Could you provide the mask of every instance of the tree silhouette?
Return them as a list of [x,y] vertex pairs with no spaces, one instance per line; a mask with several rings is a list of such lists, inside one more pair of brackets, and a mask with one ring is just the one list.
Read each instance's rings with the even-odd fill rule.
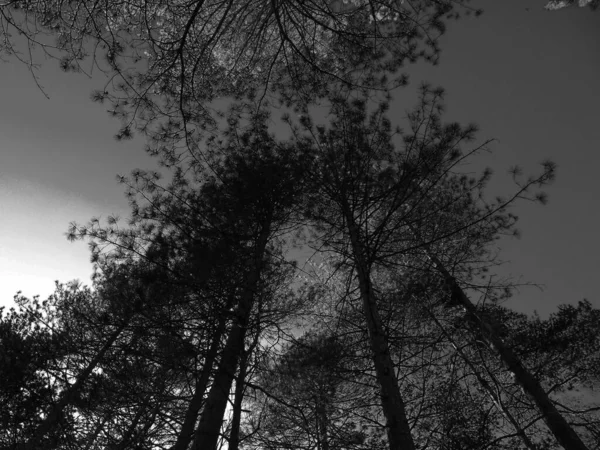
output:
[[[232,133],[229,140],[210,143],[218,150],[206,169],[190,172],[186,179],[181,168],[175,171],[172,183],[163,189],[153,174],[135,172],[132,180],[123,180],[130,185],[134,228],[121,229],[115,221],[109,221],[109,228],[104,228],[94,221],[86,227],[72,226],[73,237],[91,238],[94,257],[100,265],[115,261],[125,265],[137,259],[167,275],[181,292],[182,298],[170,306],[181,315],[182,321],[194,333],[186,340],[199,348],[192,354],[201,368],[194,374],[195,384],[183,412],[182,425],[175,436],[174,448],[214,448],[219,438],[229,394],[251,327],[266,328],[255,314],[267,312],[273,320],[273,314],[292,267],[281,255],[280,234],[289,232],[299,194],[303,188],[303,175],[310,167],[310,161],[300,160],[288,146],[278,146],[262,125],[257,124],[241,134]],[[163,298],[157,305],[143,303],[147,308],[162,307]],[[184,365],[179,370],[188,371],[194,369]],[[161,328],[168,326],[166,319]]]
[[[405,267],[418,267],[447,294],[446,307],[461,306],[474,332],[495,347],[520,384],[535,400],[556,438],[571,448],[586,448],[564,419],[537,381],[512,352],[497,336],[492,327],[480,317],[455,278],[460,275],[466,281],[480,275],[484,265],[493,261],[486,247],[497,235],[512,231],[516,218],[505,210],[517,198],[527,198],[530,187],[552,181],[554,166],[545,162],[543,172],[539,177],[517,182],[517,191],[509,200],[500,199],[495,203],[479,203],[474,193],[483,189],[488,175],[478,180],[452,173],[456,164],[464,158],[458,145],[473,138],[474,128],[462,128],[458,124],[442,125],[440,118],[440,92],[424,87],[421,104],[409,117],[412,134],[404,135],[405,152],[395,152],[390,143],[390,125],[380,108],[367,120],[364,100],[334,99],[334,119],[329,130],[314,126],[305,118],[303,125],[313,136],[299,139],[302,145],[315,148],[322,170],[315,176],[318,194],[311,201],[309,215],[321,233],[320,239],[324,246],[342,257],[341,264],[347,264],[355,270],[364,316],[381,391],[381,399],[388,426],[390,446],[412,445],[405,400],[401,397],[389,344],[389,332],[383,325],[377,298],[381,295],[374,277],[396,267],[398,279],[406,278]],[[545,200],[540,193],[528,198]],[[446,268],[446,264],[453,268],[454,276]]]
[[[96,269],[93,290],[73,285],[59,288],[48,307],[22,301],[24,312],[9,314],[0,324],[10,348],[3,354],[24,374],[22,382],[13,380],[1,395],[17,394],[3,420],[11,427],[2,443],[5,448],[135,448],[214,449],[227,440],[232,448],[286,447],[349,448],[471,448],[553,445],[554,437],[567,448],[581,448],[598,435],[594,407],[578,410],[575,403],[550,395],[577,378],[584,387],[597,383],[594,352],[597,316],[591,308],[565,309],[547,324],[537,324],[497,309],[478,306],[471,300],[479,291],[487,303],[503,299],[511,285],[486,278],[497,257],[489,246],[500,235],[514,233],[516,218],[508,209],[517,199],[545,200],[537,188],[552,180],[555,165],[546,162],[540,175],[523,179],[514,171],[516,188],[511,196],[490,201],[484,195],[489,172],[477,178],[461,173],[459,165],[486,145],[463,149],[474,137],[475,127],[442,123],[442,91],[423,86],[419,104],[408,116],[408,131],[393,130],[384,105],[372,105],[368,95],[342,89],[330,97],[330,124],[321,127],[304,115],[299,127],[288,118],[293,138],[280,142],[268,132],[268,115],[230,121],[227,131],[206,141],[200,159],[181,160],[170,169],[171,180],[164,184],[158,173],[135,171],[124,182],[133,209],[127,227],[111,216],[105,225],[95,218],[86,226],[71,224],[70,239],[88,239]],[[321,279],[296,280],[297,268],[285,253],[296,244],[314,247],[323,263],[314,272]],[[544,348],[536,338],[561,336]],[[305,326],[319,332],[292,339]],[[579,343],[572,351],[564,345],[569,338]],[[23,414],[35,414],[20,427]],[[42,403],[34,406],[29,395]],[[21,394],[28,385],[32,394]]]
[[[231,1],[203,0],[196,2],[151,2],[145,1],[92,3],[83,8],[77,5],[54,0],[34,2],[10,2],[1,8],[0,18],[6,51],[24,61],[33,71],[36,65],[13,44],[12,34],[16,32],[28,39],[28,45],[41,47],[49,57],[60,58],[61,68],[70,71],[86,71],[89,58],[95,68],[106,73],[110,81],[92,95],[96,101],[111,103],[111,114],[124,122],[116,137],[126,139],[137,131],[150,137],[149,152],[167,157],[181,148],[181,138],[185,136],[187,152],[198,152],[206,129],[213,129],[221,118],[213,100],[225,98],[243,100],[253,112],[273,101],[302,109],[316,99],[327,96],[332,83],[360,89],[385,90],[406,83],[406,76],[397,73],[403,64],[422,58],[436,63],[439,53],[438,38],[445,30],[445,23],[461,13],[479,12],[468,6],[468,0],[351,0],[321,0],[299,3],[295,1]],[[49,38],[56,38],[55,45],[48,44]]]
[[256,395],[250,403],[253,412],[243,433],[247,436],[245,446],[249,448],[365,449],[381,446],[380,434],[384,430],[376,428],[361,414],[369,410],[373,399],[364,389],[365,375],[360,381],[352,379],[354,357],[349,351],[347,343],[343,343],[337,338],[322,331],[312,330],[293,342],[283,347],[280,353],[267,360],[258,377],[251,386]]

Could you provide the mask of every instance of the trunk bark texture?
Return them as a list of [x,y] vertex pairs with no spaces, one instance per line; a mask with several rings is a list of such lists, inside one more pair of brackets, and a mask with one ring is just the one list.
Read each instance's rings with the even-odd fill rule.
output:
[[359,286],[372,354],[378,381],[380,385],[382,406],[386,421],[387,434],[390,450],[414,450],[415,446],[412,437],[404,403],[400,393],[388,344],[380,316],[377,308],[368,266],[366,260],[366,256],[360,239],[359,230],[348,207],[345,214],[356,264]]
[[219,319],[218,325],[210,347],[206,355],[204,365],[200,377],[197,379],[193,396],[188,406],[183,424],[175,444],[170,450],[186,450],[188,447],[194,435],[194,427],[206,392],[210,377],[218,352],[221,339],[225,331],[226,317],[223,313]]
[[244,341],[262,270],[263,260],[270,232],[269,226],[263,228],[256,244],[253,261],[253,267],[248,279],[236,311],[236,318],[229,333],[215,377],[203,410],[195,436],[192,450],[216,450],[224,415],[236,370],[244,348]]
[[248,357],[248,353],[244,352],[241,359],[238,376],[236,380],[235,393],[233,408],[233,413],[230,437],[229,438],[229,450],[239,450],[241,415],[242,403],[244,395],[244,391]]

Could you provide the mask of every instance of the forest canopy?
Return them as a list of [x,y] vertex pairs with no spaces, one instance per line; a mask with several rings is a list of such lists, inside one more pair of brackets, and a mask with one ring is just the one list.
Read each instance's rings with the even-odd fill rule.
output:
[[[159,170],[136,170],[120,180],[130,204],[130,216],[70,224],[67,238],[88,242],[94,270],[92,287],[60,282],[49,299],[14,297],[18,307],[0,313],[0,449],[61,449],[265,449],[372,450],[595,449],[600,441],[600,312],[586,300],[561,308],[546,319],[519,314],[502,305],[516,286],[493,274],[498,263],[497,241],[518,232],[513,206],[519,202],[546,203],[544,188],[555,179],[556,165],[551,161],[542,162],[539,172],[525,176],[517,166],[511,171],[513,189],[496,198],[488,194],[491,170],[466,171],[474,157],[488,151],[490,142],[478,139],[476,126],[445,120],[444,89],[421,84],[416,103],[402,122],[388,116],[392,90],[408,84],[403,65],[419,60],[438,63],[438,39],[449,21],[477,10],[467,1],[438,0],[258,1],[248,0],[57,2],[56,0],[14,1],[0,7],[5,39],[2,50],[34,68],[33,61],[17,53],[9,31],[22,31],[26,40],[61,61],[62,69],[80,71],[88,60],[109,75],[109,81],[92,99],[109,102],[122,126],[117,136],[144,135]],[[274,105],[288,110],[281,122],[274,118]],[[326,121],[317,121],[315,111],[325,112]]]

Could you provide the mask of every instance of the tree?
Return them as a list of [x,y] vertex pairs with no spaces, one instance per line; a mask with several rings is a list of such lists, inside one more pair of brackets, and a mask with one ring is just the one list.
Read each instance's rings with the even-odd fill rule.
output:
[[[445,306],[445,292],[436,285],[424,290],[414,290],[408,295],[404,288],[382,292],[382,284],[379,278],[381,319],[386,325],[392,356],[396,367],[402,368],[398,378],[405,400],[415,443],[437,449],[459,448],[464,449],[496,448],[501,449],[527,448],[531,449],[559,447],[531,398],[515,385],[514,376],[498,358],[496,351],[480,339],[458,309]],[[598,355],[596,313],[582,305],[576,315],[573,307],[560,307],[570,312],[560,320],[550,319],[546,341],[536,321],[493,304],[476,308],[479,315],[502,330],[501,336],[539,381],[560,412],[590,448],[594,448],[597,437],[597,404],[585,398],[597,381],[595,360]],[[360,336],[360,315],[351,312],[352,295],[323,286],[315,286],[314,292],[322,293],[319,301],[328,305],[315,311],[330,331],[347,347],[355,348],[355,336]],[[322,275],[331,287],[340,273],[334,262]],[[552,350],[544,351],[545,341],[564,350],[565,354]],[[527,352],[534,355],[540,352],[545,356],[534,360],[527,356]],[[571,382],[575,387],[573,391],[566,390]],[[567,329],[572,326],[571,332],[558,332]]]
[[[384,104],[372,107],[366,94],[342,90],[331,96],[331,124],[319,127],[305,116],[289,142],[278,142],[268,131],[266,115],[255,116],[250,122],[234,121],[221,137],[208,138],[202,160],[178,161],[166,187],[156,173],[136,171],[126,180],[133,213],[127,228],[111,217],[105,227],[95,218],[86,226],[71,225],[70,238],[88,238],[96,268],[95,291],[74,287],[61,291],[52,314],[61,345],[58,359],[44,349],[23,382],[34,386],[44,403],[41,419],[28,422],[28,443],[14,420],[9,440],[23,447],[106,448],[137,448],[214,449],[225,439],[234,447],[275,445],[329,448],[415,448],[423,446],[447,450],[501,445],[509,449],[518,438],[532,449],[532,430],[545,427],[539,420],[538,408],[553,436],[567,448],[585,448],[566,416],[582,419],[578,426],[590,437],[597,432],[593,410],[581,412],[549,395],[542,378],[510,343],[503,314],[479,308],[468,298],[478,291],[488,300],[501,300],[509,286],[483,278],[496,260],[488,245],[500,235],[513,233],[517,218],[507,210],[516,199],[545,200],[534,188],[552,181],[555,165],[545,162],[541,175],[522,180],[515,168],[516,191],[507,199],[485,200],[484,191],[489,172],[476,179],[458,172],[458,165],[486,145],[463,152],[463,144],[474,139],[475,127],[442,123],[442,91],[422,86],[420,103],[408,116],[408,132],[393,131]],[[308,303],[336,320],[313,324],[328,333],[306,337],[286,346],[279,356],[262,342],[272,330],[282,335],[287,317]],[[292,289],[295,266],[284,255],[293,237],[318,248],[332,264],[326,282]],[[18,348],[45,344],[50,333],[28,335],[27,325],[45,320],[33,308],[20,323],[6,325],[11,359],[27,361]],[[597,317],[583,306],[579,312],[566,311],[544,336],[561,331],[580,340],[596,327]],[[582,347],[574,357],[588,358],[574,375],[564,368],[556,384],[587,373],[591,381],[598,377],[591,367],[595,359]],[[40,372],[54,379],[49,391],[38,387]],[[35,411],[21,395],[12,410]],[[227,424],[225,413],[233,392],[232,423]],[[254,412],[243,420],[242,405],[255,404]],[[284,382],[297,373],[297,389]]]
[[[40,324],[40,319],[51,311],[46,307],[47,303],[41,304],[36,298],[31,302],[22,297],[17,297],[17,302],[20,306],[20,312],[13,309],[6,314],[0,309],[0,377],[3,381],[0,387],[0,396],[3,406],[0,416],[0,448],[15,448],[34,432],[43,420],[43,413],[52,403],[57,394],[56,389],[40,369],[47,367],[53,359],[62,353],[62,336],[58,329],[52,330]],[[57,443],[61,438],[61,434],[56,430],[48,439]]]
[[[359,286],[363,315],[368,332],[372,355],[381,391],[381,401],[386,420],[390,448],[414,448],[404,401],[401,396],[389,346],[389,336],[383,324],[377,298],[379,289],[375,281],[378,269],[395,238],[391,233],[398,225],[392,222],[395,210],[406,208],[410,203],[407,181],[419,177],[426,164],[409,169],[411,160],[402,161],[405,155],[395,151],[391,143],[391,125],[384,115],[385,106],[380,108],[367,120],[365,100],[347,102],[343,99],[334,99],[333,106],[334,119],[328,132],[322,126],[314,131],[309,119],[304,122],[305,129],[314,134],[309,139],[300,140],[301,144],[314,147],[320,163],[320,171],[314,176],[317,195],[312,197],[307,213],[317,230],[324,232],[319,240],[343,258],[342,263],[354,268]],[[444,131],[448,134],[439,138],[443,144],[456,144],[468,137],[471,131],[452,128]],[[424,158],[428,163],[434,150],[416,148],[416,155],[406,152],[407,158]],[[427,172],[425,176],[433,176],[432,172]]]
[[592,308],[589,302],[583,301],[576,306],[568,305],[560,305],[557,312],[551,314],[548,319],[542,320],[538,316],[530,317],[491,304],[481,311],[493,321],[502,324],[501,335],[536,376],[561,413],[591,447],[600,435],[598,425],[599,415],[598,402],[591,393],[597,389],[599,378],[598,368],[600,325],[600,312]]
[[[52,392],[48,402],[36,405],[40,412],[32,416],[37,425],[11,444],[9,448],[132,448],[149,448],[156,443],[164,442],[174,421],[178,422],[180,406],[176,392],[187,383],[188,371],[197,353],[190,353],[190,343],[184,331],[173,327],[173,323],[181,323],[181,311],[174,311],[172,306],[182,292],[182,288],[169,282],[163,271],[143,260],[136,262],[129,260],[127,264],[105,261],[98,269],[92,290],[73,284],[66,286],[58,285],[55,294],[41,305],[35,299],[32,305],[24,299],[19,300],[36,330],[46,330],[56,343],[47,361],[31,368]],[[10,431],[18,434],[21,426],[16,423]],[[16,363],[7,369],[11,371],[19,367]]]
[[300,448],[326,450],[379,448],[382,429],[375,428],[363,415],[373,404],[365,386],[366,376],[361,380],[353,380],[351,368],[353,356],[349,352],[349,345],[322,331],[312,330],[284,347],[275,355],[268,359],[257,378],[251,385],[255,395],[250,404],[253,410],[244,431],[247,448]]
[[[513,425],[506,418],[507,409],[496,401],[497,386],[486,380],[488,373],[481,369],[479,352],[472,354],[470,348],[480,349],[470,331],[453,329],[457,314],[443,305],[446,293],[437,286],[408,294],[405,287],[394,288],[390,280],[386,281],[378,277],[379,297],[378,307],[385,325],[392,358],[398,377],[398,384],[403,394],[414,440],[416,445],[434,449],[479,449],[492,447],[505,450],[517,448],[520,443],[515,434]],[[354,304],[357,287],[343,288],[347,274],[342,274],[335,260],[330,264],[319,264],[317,269],[322,276],[322,283],[310,284],[315,297],[317,323],[342,342],[347,352],[351,349],[354,355],[346,360],[342,377],[348,392],[363,393],[363,400],[342,410],[341,416],[350,418],[354,414],[358,417],[369,418],[369,437],[376,429],[385,432],[385,425],[376,426],[380,406],[376,394],[377,390],[368,343],[368,338],[359,309]],[[492,362],[494,372],[502,375],[504,368]],[[482,365],[496,360],[495,355],[491,351]],[[360,407],[361,402],[378,406],[370,410]],[[515,422],[519,430],[527,425],[521,421]],[[373,446],[378,449],[385,445],[385,441]],[[490,402],[490,394],[494,394],[494,402]],[[308,397],[308,390],[300,390]],[[500,389],[511,388],[511,379],[509,385]],[[257,409],[264,410],[262,403]],[[265,421],[254,420],[261,424]]]
[[[84,61],[89,57],[94,67],[107,73],[110,81],[92,96],[97,101],[110,101],[113,114],[124,122],[117,137],[128,138],[136,130],[152,138],[150,151],[166,157],[176,150],[183,136],[190,153],[198,151],[198,138],[207,127],[214,126],[219,118],[210,102],[223,97],[249,100],[253,109],[278,96],[287,104],[299,108],[319,97],[326,97],[331,82],[359,88],[380,90],[406,83],[405,76],[395,74],[404,63],[421,58],[437,61],[439,51],[437,39],[445,30],[444,22],[464,11],[471,13],[467,0],[418,0],[407,2],[400,0],[321,0],[305,3],[285,0],[268,2],[205,0],[187,3],[175,0],[164,2],[133,1],[126,4],[112,1],[81,6],[54,0],[35,1],[12,1],[2,7],[1,22],[5,39],[4,51],[21,59],[33,69],[36,65],[15,48],[10,34],[16,31],[27,38],[28,44],[40,47],[51,57],[58,58],[64,70],[85,71]],[[54,45],[48,44],[48,38],[57,37]],[[388,74],[394,74],[394,82],[388,83]]]
[[[192,336],[185,338],[198,347],[195,354],[199,370],[183,364],[182,375],[194,372],[194,387],[184,397],[181,422],[174,434],[174,448],[214,448],[219,440],[227,404],[234,377],[245,351],[246,338],[252,335],[251,326],[263,331],[266,327],[259,317],[266,311],[267,317],[272,319],[293,267],[282,258],[280,237],[293,230],[298,199],[304,188],[303,178],[311,166],[310,160],[301,160],[291,147],[277,145],[260,121],[244,132],[231,131],[225,141],[210,140],[208,168],[193,165],[186,172],[180,165],[175,171],[170,186],[161,187],[156,176],[138,171],[126,183],[130,183],[133,214],[132,227],[121,230],[113,219],[105,229],[94,220],[88,227],[72,226],[72,237],[91,238],[94,258],[102,265],[112,261],[125,265],[139,261],[169,275],[181,292],[179,300],[170,306],[182,319]],[[169,326],[171,319],[159,326],[159,330]],[[145,308],[161,306],[145,302]]]
[[[52,388],[54,395],[47,405],[40,405],[39,424],[13,448],[55,447],[61,444],[70,448],[96,444],[98,440],[119,446],[129,445],[141,420],[148,417],[146,407],[155,408],[165,388],[157,388],[170,373],[167,369],[172,362],[156,353],[155,360],[148,350],[157,345],[159,352],[162,336],[148,335],[141,346],[139,329],[148,325],[143,319],[140,304],[148,305],[147,299],[140,298],[140,290],[133,280],[139,268],[130,266],[125,270],[116,267],[97,278],[94,291],[76,284],[58,285],[54,294],[40,306],[35,299],[32,305],[22,298],[21,304],[33,313],[36,329],[46,329],[58,343],[49,360],[36,368],[48,387]],[[149,383],[154,385],[154,397],[150,399],[144,391]],[[121,427],[109,428],[121,414]],[[150,285],[146,284],[146,293],[157,294]],[[54,437],[59,434],[65,437],[58,442]],[[132,409],[136,411],[133,417],[127,417]],[[139,402],[144,399],[145,407],[141,408]],[[161,405],[166,414],[168,407]],[[90,429],[95,436],[91,440]]]
[[[309,150],[314,145],[315,158],[319,158],[320,165],[313,179],[315,190],[309,202],[307,215],[317,229],[326,233],[321,239],[329,247],[344,257],[355,270],[359,285],[362,308],[377,378],[381,391],[381,402],[387,423],[387,432],[390,448],[415,449],[411,435],[404,402],[400,393],[387,339],[378,307],[373,279],[374,252],[369,244],[372,238],[369,234],[370,224],[365,227],[376,191],[389,189],[391,172],[377,173],[378,165],[381,161],[389,161],[393,154],[389,133],[390,124],[383,116],[384,108],[379,109],[365,126],[366,113],[364,100],[348,104],[342,99],[338,101],[334,99],[332,111],[334,116],[330,131],[326,133],[325,128],[318,128],[311,140],[300,140],[300,145],[305,145]],[[313,132],[309,119],[305,119],[304,127]]]
[[[451,173],[456,164],[464,158],[459,147],[460,143],[472,139],[474,128],[440,124],[440,92],[423,87],[422,104],[409,117],[412,134],[404,135],[405,152],[395,152],[390,143],[390,126],[381,109],[376,111],[366,124],[365,101],[334,100],[334,118],[330,130],[320,127],[314,128],[307,118],[303,124],[313,137],[300,138],[301,145],[315,146],[322,171],[316,176],[319,196],[313,198],[308,214],[322,234],[319,238],[330,249],[342,257],[342,262],[355,270],[382,396],[382,403],[388,424],[390,445],[394,448],[411,441],[405,403],[400,396],[389,345],[389,332],[384,328],[378,303],[382,290],[376,283],[377,275],[393,269],[400,271],[396,276],[406,287],[406,267],[423,271],[422,276],[447,292],[446,306],[461,305],[475,333],[494,346],[515,376],[518,383],[533,397],[557,440],[569,448],[586,448],[532,375],[498,337],[491,326],[480,317],[455,278],[460,274],[469,281],[482,272],[483,266],[493,260],[486,247],[497,235],[512,231],[516,218],[505,210],[516,199],[522,197],[544,200],[542,193],[530,198],[527,193],[532,186],[545,184],[553,178],[554,166],[546,162],[542,175],[519,182],[516,170],[517,191],[510,199],[488,204],[481,202],[473,193],[484,189],[487,174],[478,180]],[[453,267],[454,275],[446,269],[446,263]]]
[[[86,444],[92,448],[105,448],[124,449],[133,447],[146,449],[165,442],[170,436],[170,429],[179,421],[181,410],[177,396],[186,384],[196,356],[195,348],[183,329],[176,328],[174,324],[181,323],[181,312],[172,307],[185,291],[170,282],[163,271],[142,260],[135,263],[131,260],[127,264],[103,263],[101,274],[97,274],[95,284],[100,295],[111,300],[109,312],[117,320],[132,307],[137,311],[136,316],[118,343],[117,350],[101,365],[101,372],[89,386],[95,397],[88,414],[95,427],[84,434]],[[111,321],[110,317],[103,316],[103,322]],[[127,298],[127,292],[132,292],[135,296]]]

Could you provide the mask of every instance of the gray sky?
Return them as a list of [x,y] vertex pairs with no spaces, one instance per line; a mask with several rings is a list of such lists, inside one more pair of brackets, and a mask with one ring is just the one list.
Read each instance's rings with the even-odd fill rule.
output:
[[[545,285],[543,293],[534,287],[523,288],[507,305],[525,313],[537,309],[544,317],[560,303],[575,303],[585,297],[600,309],[600,298],[595,282],[600,266],[600,204],[599,200],[600,128],[600,12],[574,7],[554,12],[544,11],[542,2],[531,0],[472,0],[472,4],[484,8],[482,17],[451,23],[442,44],[442,57],[439,66],[434,68],[421,65],[412,73],[413,85],[424,79],[445,88],[449,119],[479,124],[481,138],[497,138],[492,154],[486,154],[477,161],[477,165],[490,166],[495,171],[493,192],[510,192],[513,183],[505,170],[518,163],[526,172],[538,172],[540,161],[549,158],[558,164],[557,179],[547,190],[549,201],[547,207],[523,202],[514,211],[520,218],[521,239],[502,240],[502,257],[509,262],[502,269],[502,274],[511,274],[524,280]],[[407,108],[396,104],[401,111]]]
[[[424,80],[446,88],[447,119],[479,124],[481,138],[497,138],[492,154],[484,154],[473,167],[491,166],[495,171],[494,192],[510,192],[511,182],[505,170],[517,163],[527,171],[538,171],[537,164],[548,157],[558,164],[557,180],[549,189],[549,205],[522,204],[514,210],[519,216],[523,239],[502,241],[502,258],[509,261],[500,271],[546,286],[543,292],[528,286],[506,304],[522,312],[539,311],[544,317],[560,303],[574,303],[586,297],[598,308],[600,299],[594,284],[600,264],[600,224],[598,174],[600,157],[600,14],[580,7],[553,12],[544,11],[544,1],[524,0],[473,0],[473,5],[485,8],[484,16],[452,22],[442,42],[443,55],[438,67],[421,64],[407,68],[412,84],[397,93],[389,117],[402,126],[401,119],[414,104],[416,87]],[[64,234],[70,221],[86,222],[91,216],[127,215],[128,209],[123,190],[114,180],[117,173],[126,174],[133,168],[155,168],[154,162],[144,154],[141,139],[118,144],[112,137],[119,125],[104,112],[108,108],[89,101],[91,91],[102,86],[101,75],[91,80],[82,75],[61,73],[55,61],[48,61],[39,72],[40,80],[51,99],[46,99],[36,87],[25,67],[12,61],[0,63],[0,279],[0,305],[10,305],[16,291],[44,297],[52,292],[54,280],[66,281],[76,278],[88,283],[92,269],[86,244],[66,242]]]

